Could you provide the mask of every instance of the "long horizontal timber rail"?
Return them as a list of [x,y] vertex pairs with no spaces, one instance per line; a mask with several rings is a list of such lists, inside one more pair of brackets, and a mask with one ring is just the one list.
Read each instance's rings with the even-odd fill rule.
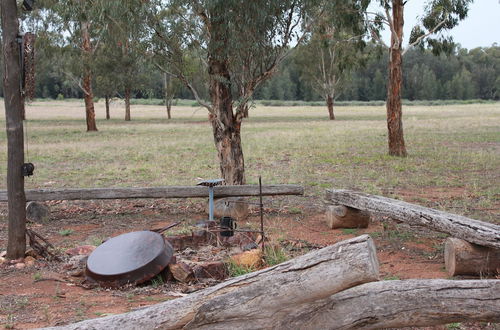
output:
[[[50,189],[26,190],[26,201],[72,200],[116,199],[149,198],[195,198],[199,197],[203,198],[208,196],[208,187],[202,186],[167,186],[163,187],[141,188],[86,188]],[[240,196],[259,196],[259,185],[239,185],[237,186],[218,186],[214,187],[214,197],[218,198]],[[299,185],[262,185],[262,196],[285,195],[304,195],[304,188]],[[0,201],[7,201],[7,192],[3,190],[0,193]]]
[[466,241],[480,245],[500,249],[500,226],[437,210],[385,197],[347,190],[341,190],[327,189],[326,194],[326,200],[331,203],[345,206],[386,216],[413,225],[424,226],[440,232],[446,233],[454,237],[460,238]]

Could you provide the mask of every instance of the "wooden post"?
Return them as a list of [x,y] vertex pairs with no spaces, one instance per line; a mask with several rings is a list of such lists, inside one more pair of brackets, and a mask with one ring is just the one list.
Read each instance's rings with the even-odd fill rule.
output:
[[500,249],[486,247],[473,244],[458,238],[448,238],[445,243],[445,264],[447,272],[450,276],[461,275],[476,275],[483,276],[500,274]]
[[7,177],[8,217],[8,235],[7,258],[14,259],[24,257],[26,246],[26,201],[24,189],[24,179],[22,175],[21,168],[24,161],[24,147],[22,113],[23,105],[20,87],[21,83],[21,72],[19,46],[18,40],[19,30],[16,0],[1,0],[1,18],[3,43],[4,69],[4,75],[3,80],[8,152]]
[[326,215],[326,223],[330,229],[339,228],[367,228],[369,224],[370,216],[368,212],[348,207],[341,205],[331,205],[327,206]]

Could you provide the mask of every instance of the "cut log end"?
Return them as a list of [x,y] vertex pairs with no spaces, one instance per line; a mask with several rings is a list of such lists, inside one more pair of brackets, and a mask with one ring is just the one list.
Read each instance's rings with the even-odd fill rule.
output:
[[481,246],[473,244],[458,238],[448,238],[445,243],[445,250],[444,254],[445,258],[445,266],[447,271],[450,276],[461,275],[469,275],[484,276],[500,274],[500,250],[498,249]]
[[331,205],[327,206],[326,213],[326,222],[327,226],[331,229],[340,228],[367,228],[369,224],[370,217],[370,213],[368,212],[345,206],[341,205]]

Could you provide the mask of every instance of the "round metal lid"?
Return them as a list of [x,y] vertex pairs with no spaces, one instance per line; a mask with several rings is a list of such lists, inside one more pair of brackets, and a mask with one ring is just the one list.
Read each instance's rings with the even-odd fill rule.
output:
[[119,286],[130,283],[137,284],[149,280],[158,274],[167,266],[171,259],[173,254],[173,250],[169,243],[165,241],[162,235],[151,231],[138,231],[120,235],[110,239],[95,249],[89,257],[87,261],[87,265],[86,274],[104,286]]

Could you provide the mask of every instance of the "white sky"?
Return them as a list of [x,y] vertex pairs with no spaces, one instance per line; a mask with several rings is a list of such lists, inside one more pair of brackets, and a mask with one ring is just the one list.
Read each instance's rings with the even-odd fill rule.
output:
[[[478,47],[488,47],[495,43],[500,44],[500,0],[475,0],[469,9],[468,15],[466,19],[460,22],[458,26],[451,30],[448,34],[452,36],[455,42],[460,44],[462,48],[472,49]],[[405,4],[404,20],[405,18],[404,33],[404,45],[407,45],[408,39],[412,28],[415,24],[418,16],[423,15],[423,8],[426,1],[420,0],[410,0]],[[387,44],[389,41],[389,34],[386,30],[383,35]]]

